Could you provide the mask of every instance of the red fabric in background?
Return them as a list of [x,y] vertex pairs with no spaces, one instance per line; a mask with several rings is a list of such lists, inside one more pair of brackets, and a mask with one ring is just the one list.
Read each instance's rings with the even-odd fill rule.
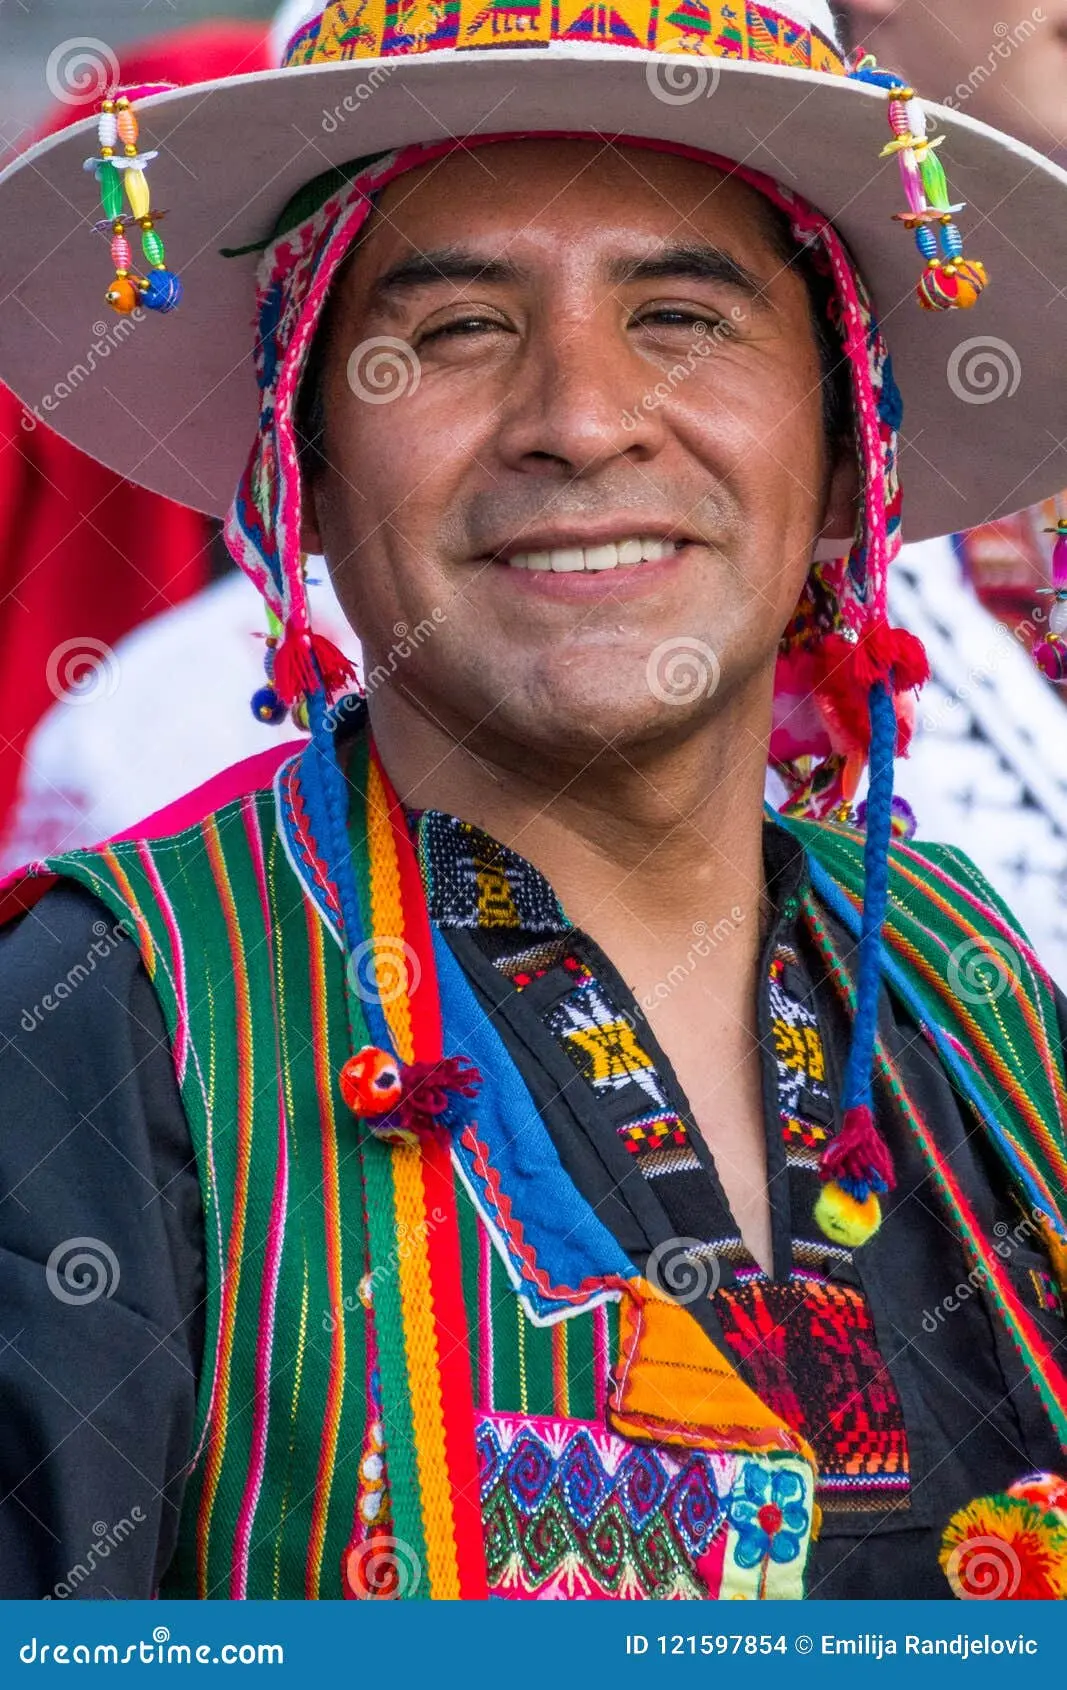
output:
[[[43,423],[27,429],[24,405],[0,383],[0,837],[7,823],[29,734],[56,697],[56,671],[78,672],[77,651],[90,656],[101,644],[110,647],[137,624],[200,590],[209,580],[212,526],[206,518],[125,481],[64,441]],[[190,83],[271,68],[268,33],[263,25],[228,21],[189,28],[119,51],[122,81]],[[61,106],[39,131],[48,134],[87,114],[83,107]],[[160,677],[160,708],[175,708],[180,677]],[[101,241],[101,315],[106,317],[107,250]],[[66,659],[54,655],[69,642],[74,642]],[[178,233],[181,207],[174,207],[174,231]]]

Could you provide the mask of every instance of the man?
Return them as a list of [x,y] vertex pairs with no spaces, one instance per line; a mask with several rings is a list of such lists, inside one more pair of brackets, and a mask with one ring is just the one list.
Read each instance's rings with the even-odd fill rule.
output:
[[[923,653],[884,618],[885,569],[899,539],[899,392],[865,282],[815,200],[840,204],[899,318],[953,334],[953,316],[920,317],[908,234],[859,206],[897,83],[850,85],[823,5],[776,13],[722,7],[713,36],[673,23],[601,18],[610,46],[590,54],[583,19],[531,21],[543,52],[466,52],[507,36],[514,20],[371,17],[331,5],[293,37],[288,75],[229,91],[143,102],[155,146],[185,136],[203,193],[193,246],[247,255],[190,264],[174,329],[181,414],[165,429],[158,385],[145,382],[133,424],[117,407],[107,445],[159,485],[228,503],[246,390],[232,374],[255,259],[260,419],[226,530],[276,620],[270,683],[280,704],[308,712],[313,741],[274,775],[233,770],[228,803],[190,800],[125,843],[56,860],[13,884],[3,955],[4,1400],[11,1405],[0,1564],[8,1593],[57,1593],[91,1520],[144,1516],[100,1575],[101,1595],[734,1598],[979,1594],[993,1556],[1002,1594],[1060,1596],[1067,1587],[1063,1467],[1064,1083],[1056,1000],[1037,960],[963,858],[889,849],[893,753],[904,740]],[[945,432],[940,465],[911,461],[918,532],[992,476],[1034,482],[1035,439],[1013,439],[990,469],[948,431],[925,347],[896,339],[917,431]],[[1000,222],[985,229],[989,267],[1025,240],[1026,180],[1062,192],[1059,173],[961,126],[952,142],[970,173],[999,172]],[[341,699],[348,666],[309,622],[303,554],[321,550],[363,647],[369,704]],[[943,251],[920,275],[928,302],[974,304],[986,278],[930,184]],[[844,815],[869,756],[868,825],[763,822],[762,790],[771,732],[796,813]],[[756,118],[799,162],[795,188],[729,159]],[[223,127],[254,150],[225,193],[215,160]],[[1033,301],[1001,299],[989,322],[1034,336]],[[678,123],[679,69],[713,95]],[[294,149],[316,110],[329,118],[309,160]],[[26,179],[0,182],[12,228]],[[132,282],[173,303],[172,274]],[[914,104],[905,169],[923,157]]]

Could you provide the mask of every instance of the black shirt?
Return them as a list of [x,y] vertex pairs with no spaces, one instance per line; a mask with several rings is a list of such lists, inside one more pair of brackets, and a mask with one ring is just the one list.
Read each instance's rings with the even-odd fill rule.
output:
[[[153,1595],[173,1550],[188,1460],[203,1336],[204,1252],[199,1183],[161,1012],[133,942],[117,934],[113,916],[87,892],[63,883],[0,938],[0,1596],[146,1597]],[[833,1518],[813,1550],[807,1587],[811,1597],[951,1596],[936,1559],[941,1530],[953,1510],[1038,1468],[1062,1470],[1063,1457],[1033,1388],[984,1293],[972,1279],[913,1144],[892,1142],[899,1180],[880,1232],[857,1255],[858,1273],[906,1421],[912,1480],[908,1512]],[[537,1098],[565,1168],[638,1267],[678,1228],[577,1085],[560,1086],[550,1051],[534,1037],[520,994],[509,992],[469,930],[445,930]],[[1067,1334],[1035,1235],[1024,1230],[1000,1174],[961,1109],[928,1043],[885,998],[882,1032],[985,1227],[1013,1240],[1010,1268],[1017,1287],[1057,1346]],[[834,1090],[847,1045],[848,1026],[835,994],[810,960]],[[803,861],[788,841],[770,867],[776,895],[775,938]],[[665,1074],[670,1069],[624,981],[612,978]],[[717,1342],[723,1343],[713,1302],[692,1305]]]

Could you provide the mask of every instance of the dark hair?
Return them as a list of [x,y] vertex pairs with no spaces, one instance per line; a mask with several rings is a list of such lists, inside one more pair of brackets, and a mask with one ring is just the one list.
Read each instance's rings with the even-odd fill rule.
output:
[[[777,258],[796,271],[806,286],[821,370],[824,432],[832,453],[838,452],[853,438],[853,413],[849,367],[837,325],[837,298],[832,279],[815,250],[803,247],[795,239],[787,215],[767,200],[762,206],[766,228]],[[331,325],[347,270],[355,255],[355,247],[340,266],[309,353],[294,412],[294,429],[303,475],[313,478],[327,465],[322,443],[326,423],[325,380],[328,348],[331,342]]]

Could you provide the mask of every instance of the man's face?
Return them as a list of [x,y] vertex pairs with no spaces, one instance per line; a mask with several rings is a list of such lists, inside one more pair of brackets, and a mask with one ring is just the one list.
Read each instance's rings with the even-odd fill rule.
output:
[[924,98],[952,106],[1024,140],[1044,154],[1067,151],[1067,0],[1046,0],[1039,6],[1004,7],[1003,0],[848,0],[840,8],[847,15],[854,40],[874,52],[881,63],[907,76]]
[[[380,677],[459,739],[489,735],[531,752],[541,746],[580,760],[603,748],[681,737],[732,701],[757,736],[767,728],[776,647],[801,593],[820,524],[837,533],[851,530],[849,494],[834,495],[823,431],[820,366],[804,282],[781,260],[763,200],[705,165],[649,151],[581,142],[517,142],[457,154],[393,182],[340,281],[327,349],[325,452],[328,462],[309,489],[307,545],[325,551],[343,607],[362,641],[373,707]],[[382,403],[391,358],[396,396]]]

